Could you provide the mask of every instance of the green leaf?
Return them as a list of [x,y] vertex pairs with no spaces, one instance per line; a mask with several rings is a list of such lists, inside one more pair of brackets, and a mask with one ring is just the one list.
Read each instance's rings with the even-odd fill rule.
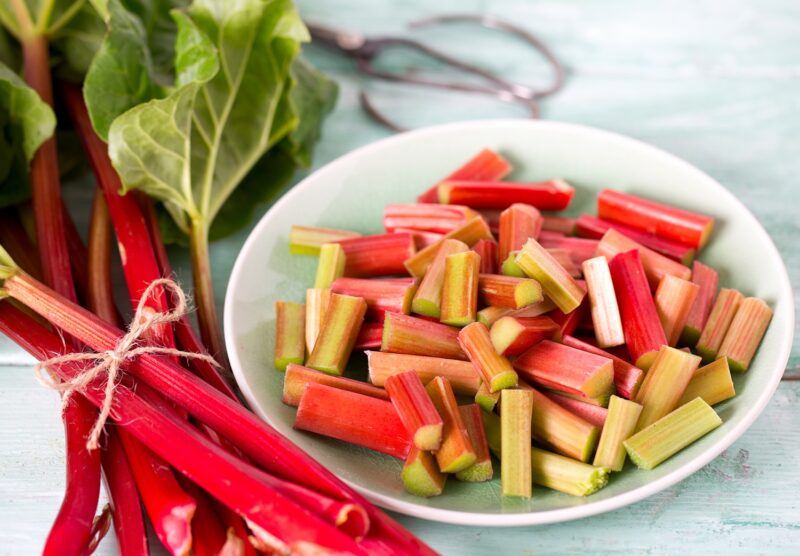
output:
[[115,119],[109,130],[109,149],[112,160],[122,179],[124,190],[139,189],[164,202],[179,227],[202,226],[206,229],[239,184],[276,140],[273,134],[275,122],[281,122],[277,133],[287,134],[296,116],[276,113],[289,83],[289,67],[299,51],[299,41],[307,39],[307,32],[290,0],[240,0],[233,2],[214,0],[196,0],[186,12],[175,12],[179,31],[176,49],[176,88],[167,97],[136,106]]
[[27,198],[29,194],[27,174],[29,162],[41,144],[52,135],[55,129],[55,116],[49,106],[41,100],[35,91],[26,85],[22,79],[5,65],[0,63],[0,206],[7,206],[19,203]]
[[[58,27],[49,33],[51,46],[54,51],[53,60],[57,66],[59,75],[75,80],[80,80],[87,72],[93,59],[98,51],[106,33],[107,27],[101,16],[89,2],[82,2],[82,7],[67,20],[58,23]],[[55,2],[60,6],[64,2]],[[55,17],[50,20],[55,23]]]
[[155,69],[146,42],[146,33],[141,20],[124,8],[119,0],[110,0],[107,6],[109,17],[109,30],[90,66],[84,82],[83,92],[92,123],[99,136],[107,140],[109,127],[115,118],[129,109],[143,102],[163,96],[166,92],[154,80]]

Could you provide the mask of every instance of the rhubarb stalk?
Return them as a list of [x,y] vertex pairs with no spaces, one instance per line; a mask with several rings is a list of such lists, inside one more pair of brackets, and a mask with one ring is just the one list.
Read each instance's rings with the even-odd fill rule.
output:
[[332,294],[319,335],[305,365],[311,368],[337,375],[342,374],[350,356],[367,309],[367,303],[361,298],[336,294]]
[[570,335],[566,335],[561,340],[563,344],[584,351],[609,358],[613,361],[614,369],[614,381],[617,394],[627,399],[631,399],[635,397],[638,392],[639,388],[644,377],[644,373],[641,369],[618,357],[593,345],[578,339]]
[[383,322],[387,312],[407,314],[411,311],[412,301],[417,290],[417,279],[409,278],[375,279],[351,278],[338,278],[330,285],[331,293],[363,298],[367,304],[366,319],[377,322]]
[[423,451],[416,447],[412,447],[405,461],[401,474],[404,487],[411,494],[422,497],[439,496],[443,491],[448,475],[439,470],[435,457],[429,452]]
[[710,362],[716,358],[730,326],[742,303],[744,296],[738,291],[734,289],[722,288],[719,293],[696,345],[696,351],[705,361]]
[[274,365],[280,371],[284,371],[290,363],[303,364],[305,357],[305,305],[281,301],[275,302],[276,320],[275,346],[274,357]]
[[773,314],[772,310],[763,300],[756,298],[747,298],[742,301],[719,349],[718,356],[726,358],[732,370],[738,372],[743,372],[747,370],[762,340]]
[[691,308],[680,339],[682,344],[694,347],[698,340],[709,316],[717,294],[718,280],[718,274],[714,269],[695,260],[692,267],[692,281],[700,288],[695,302]]
[[598,244],[596,254],[605,256],[609,261],[619,254],[633,250],[637,250],[650,287],[654,291],[665,274],[686,280],[691,279],[691,269],[676,261],[668,258],[632,240],[613,229],[609,229]]
[[412,301],[412,311],[418,314],[439,319],[441,315],[441,305],[442,289],[444,281],[445,263],[448,256],[453,254],[465,252],[470,248],[464,243],[454,239],[446,239],[441,242],[434,258],[421,281]]
[[386,312],[381,350],[387,352],[465,360],[467,358],[458,342],[459,329],[447,325],[409,316]]
[[621,471],[624,465],[626,454],[623,442],[634,434],[642,409],[640,404],[614,396],[609,400],[608,415],[599,440],[593,464],[597,466],[607,467],[613,471]]
[[579,306],[586,292],[576,282],[564,268],[534,239],[529,239],[515,259],[516,264],[529,276],[539,281],[545,293],[564,313],[570,313]]
[[543,221],[541,213],[535,207],[520,203],[511,205],[500,214],[498,256],[500,260],[505,260],[511,252],[520,250],[529,238],[537,239],[541,231]]
[[455,204],[464,205],[474,208],[504,209],[516,203],[524,203],[542,210],[558,211],[566,209],[573,197],[575,189],[562,179],[555,179],[543,182],[529,183],[498,181],[494,182],[482,181],[454,180],[450,179],[438,184],[438,199],[441,204]]
[[440,448],[436,451],[435,455],[440,470],[445,473],[456,473],[468,468],[476,462],[477,456],[471,443],[468,432],[462,418],[450,382],[437,375],[428,385],[426,389],[433,403],[443,420],[442,441]]
[[481,482],[491,480],[493,475],[493,469],[488,445],[483,423],[482,412],[478,405],[472,404],[459,406],[459,410],[476,454],[476,462],[471,466],[455,474],[459,480],[469,482]]
[[524,278],[519,278],[494,274],[480,274],[478,281],[478,293],[482,304],[490,306],[519,309],[544,300],[541,284],[536,280]]
[[[499,180],[506,176],[512,169],[511,165],[497,153],[487,148],[482,150],[443,180]],[[438,183],[417,198],[418,203],[438,203]]]
[[532,392],[527,390],[504,390],[501,396],[502,407],[501,416],[501,484],[503,496],[514,496],[530,498],[532,489],[531,464],[531,425],[534,399]]
[[321,246],[315,279],[314,288],[330,288],[332,283],[338,278],[344,275],[346,262],[346,256],[343,248],[340,244],[334,243],[328,243]]
[[328,374],[296,364],[289,364],[285,371],[282,402],[291,406],[298,406],[307,385],[311,383],[318,383],[372,397],[383,400],[389,400],[389,396],[385,390],[360,381]]
[[712,363],[700,368],[694,373],[681,398],[678,402],[677,406],[683,405],[698,397],[702,398],[705,402],[712,406],[735,396],[735,390],[727,357],[721,357]]
[[677,407],[678,403],[699,365],[700,357],[664,345],[647,373],[635,401],[644,406],[636,430],[641,430],[647,427]]
[[590,301],[592,322],[598,346],[602,348],[616,346],[625,343],[624,334],[615,291],[606,257],[596,257],[583,262],[582,267]]
[[461,395],[474,396],[479,388],[481,380],[470,362],[458,360],[427,356],[373,351],[367,351],[370,382],[379,387],[385,386],[386,380],[391,376],[405,371],[412,370],[418,374],[423,383],[427,383],[437,376],[441,376],[447,379],[455,392]]
[[412,439],[414,446],[420,450],[429,451],[435,451],[439,449],[442,439],[443,422],[418,375],[413,371],[407,371],[402,373],[388,377],[385,384],[385,388],[400,419]]
[[661,280],[657,289],[654,299],[658,315],[669,346],[676,346],[695,301],[699,292],[699,287],[694,283],[666,274]]
[[488,387],[490,392],[496,392],[500,390],[515,387],[518,382],[518,376],[508,359],[496,351],[492,343],[489,331],[482,323],[472,323],[461,330],[458,336],[459,343],[477,372]]

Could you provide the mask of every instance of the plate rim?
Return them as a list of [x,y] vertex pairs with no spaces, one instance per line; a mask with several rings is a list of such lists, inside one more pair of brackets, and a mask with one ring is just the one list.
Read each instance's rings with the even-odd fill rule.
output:
[[783,331],[778,359],[781,365],[774,370],[759,398],[747,409],[741,421],[717,440],[709,449],[672,472],[647,484],[604,500],[566,508],[520,513],[498,514],[439,509],[397,499],[371,490],[351,481],[340,479],[375,504],[385,509],[423,519],[451,524],[499,527],[552,524],[574,520],[615,510],[647,498],[685,479],[713,460],[738,440],[761,414],[777,389],[791,353],[795,323],[794,296],[784,260],[768,233],[746,205],[714,178],[692,164],[656,146],[622,134],[587,125],[555,121],[508,119],[490,119],[436,125],[404,132],[369,143],[344,154],[322,166],[305,177],[275,202],[252,229],[237,255],[228,282],[224,299],[223,319],[224,337],[230,363],[236,381],[252,410],[267,423],[273,426],[271,419],[258,405],[246,379],[233,336],[233,291],[255,239],[267,225],[270,216],[296,196],[302,196],[307,185],[317,174],[331,170],[393,143],[399,143],[430,134],[491,126],[534,127],[595,135],[602,139],[612,140],[649,153],[679,167],[703,181],[717,194],[726,196],[742,209],[780,264],[779,282],[780,296],[789,303],[789,326]]

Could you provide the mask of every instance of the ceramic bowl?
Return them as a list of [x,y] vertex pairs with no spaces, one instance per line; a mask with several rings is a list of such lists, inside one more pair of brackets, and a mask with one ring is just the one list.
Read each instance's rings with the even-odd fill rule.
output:
[[[609,511],[635,502],[677,483],[710,462],[747,430],[768,403],[779,382],[790,353],[793,329],[793,298],[785,266],[767,233],[744,205],[714,179],[684,161],[644,143],[609,132],[571,124],[526,120],[495,120],[432,127],[391,137],[346,154],[310,175],[279,200],[257,224],[239,254],[227,290],[224,315],[225,338],[234,374],[254,412],[379,506],[421,518],[461,524],[503,526],[560,522]],[[416,196],[485,146],[501,152],[514,165],[513,179],[534,180],[562,177],[576,187],[576,195],[567,214],[594,213],[596,193],[606,186],[715,216],[717,223],[714,236],[700,258],[720,271],[721,284],[764,299],[774,308],[774,318],[748,373],[735,376],[736,397],[715,406],[724,424],[652,471],[637,470],[629,462],[623,472],[612,476],[607,487],[584,499],[537,487],[529,502],[503,500],[498,479],[479,485],[450,480],[443,495],[425,500],[405,493],[399,477],[402,462],[375,452],[292,429],[296,409],[281,404],[283,374],[273,367],[276,299],[303,302],[305,290],[313,281],[317,257],[290,255],[287,245],[291,224],[343,228],[367,234],[382,232],[382,207],[388,203],[413,202]],[[360,355],[354,359],[350,376],[365,376]]]

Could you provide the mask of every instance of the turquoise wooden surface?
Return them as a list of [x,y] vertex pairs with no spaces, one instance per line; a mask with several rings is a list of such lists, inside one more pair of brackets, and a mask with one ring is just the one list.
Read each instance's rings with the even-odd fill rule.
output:
[[[544,37],[569,67],[566,90],[543,105],[544,118],[583,123],[627,134],[668,150],[705,170],[741,198],[762,222],[781,251],[796,290],[800,281],[800,248],[797,244],[800,190],[800,160],[797,156],[800,124],[800,3],[791,0],[642,3],[630,0],[537,2],[488,0],[379,2],[352,0],[323,3],[302,0],[299,5],[305,18],[372,33],[405,33],[404,21],[438,13],[480,11],[510,18]],[[784,381],[764,414],[736,444],[693,477],[643,502],[614,512],[576,522],[534,528],[494,529],[456,527],[398,517],[408,527],[444,554],[605,554],[626,551],[633,554],[792,554],[800,547],[798,504],[800,441],[800,383]],[[39,551],[60,502],[63,486],[63,441],[56,396],[35,384],[28,357],[0,338],[0,554],[34,554]],[[364,81],[346,60],[310,46],[308,56],[340,81],[342,88],[339,106],[328,122],[315,161],[315,167],[388,133],[362,115],[355,96],[361,86],[376,94],[376,101],[406,124],[420,125],[474,116],[478,108],[493,116],[520,114],[516,109],[459,97],[446,98]],[[546,79],[545,68],[519,44],[493,33],[463,25],[417,32],[413,35],[511,76],[534,83]],[[246,236],[246,231],[212,246],[219,302],[238,248]],[[66,190],[71,204],[85,219],[90,192],[74,185]],[[796,341],[788,368],[800,371],[800,348]],[[174,260],[187,279],[185,256],[175,251]],[[114,543],[107,539],[97,553],[116,554]],[[399,64],[407,58],[400,54],[387,57],[386,64]]]

